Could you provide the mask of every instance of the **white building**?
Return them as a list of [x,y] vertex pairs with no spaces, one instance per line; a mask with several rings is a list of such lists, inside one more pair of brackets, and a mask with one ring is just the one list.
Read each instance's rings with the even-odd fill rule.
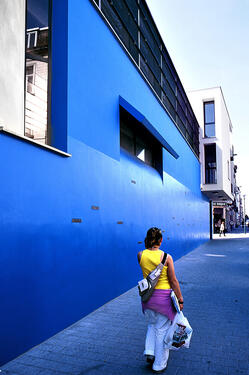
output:
[[201,172],[201,189],[213,204],[213,221],[214,229],[218,227],[217,225],[220,220],[225,219],[227,228],[230,229],[231,225],[237,224],[236,215],[236,205],[235,194],[237,190],[236,185],[236,174],[237,166],[234,165],[234,150],[231,142],[232,128],[232,124],[221,87],[215,87],[213,88],[196,90],[188,92],[188,96],[200,126],[200,150]]

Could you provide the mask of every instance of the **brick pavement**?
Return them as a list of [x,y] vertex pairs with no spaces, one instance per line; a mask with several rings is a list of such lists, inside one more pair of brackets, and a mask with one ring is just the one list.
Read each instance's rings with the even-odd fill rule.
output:
[[[244,238],[236,238],[216,239],[205,244],[178,260],[175,264],[176,272],[180,282],[185,302],[184,313],[188,318],[194,330],[190,348],[170,353],[170,357],[165,375],[249,375],[249,318],[249,237]],[[110,302],[70,327],[2,367],[0,375],[69,375],[143,375],[150,374],[151,370],[147,366],[142,355],[146,330],[146,325],[141,312],[140,303],[136,287]],[[134,262],[136,257],[134,253]]]

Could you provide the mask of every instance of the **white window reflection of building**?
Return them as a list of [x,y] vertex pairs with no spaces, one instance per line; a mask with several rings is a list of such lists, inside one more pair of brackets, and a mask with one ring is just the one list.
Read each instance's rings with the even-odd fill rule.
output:
[[29,93],[34,95],[35,93],[35,64],[33,63],[29,65],[27,63],[26,68],[26,91]]
[[[48,113],[48,27],[41,28],[36,28],[35,33],[33,29],[27,30],[26,61],[26,92],[25,115],[25,135],[42,143],[48,143],[47,139]],[[33,36],[31,39],[30,35]]]
[[51,0],[26,0],[26,85],[25,118],[25,135],[39,142],[47,144],[49,143],[48,134],[48,129],[50,123],[48,113],[48,102],[50,99],[50,95],[48,95],[48,90],[49,84],[48,80],[49,72],[49,54],[50,24]]
[[27,42],[26,47],[29,48],[35,48],[37,45],[37,41],[38,29],[37,29],[33,31],[31,30],[30,29],[28,33],[27,31]]

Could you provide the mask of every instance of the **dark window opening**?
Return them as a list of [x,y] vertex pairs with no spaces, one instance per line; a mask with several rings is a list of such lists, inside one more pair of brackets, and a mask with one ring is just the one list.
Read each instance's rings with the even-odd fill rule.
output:
[[204,105],[204,123],[205,133],[205,137],[215,137],[215,112],[214,101],[209,101],[211,102],[205,102]]
[[209,145],[205,145],[205,184],[216,184],[217,182],[217,176],[216,157],[216,144],[213,144]]
[[146,164],[158,170],[159,173],[162,174],[162,146],[148,130],[137,120],[128,112],[124,108],[120,107],[120,146],[128,152],[136,157],[142,161]]
[[50,144],[49,136],[50,114],[49,116],[50,103],[49,86],[50,88],[49,73],[50,48],[49,44],[50,38],[50,18],[51,0],[27,0],[26,15],[26,76],[25,80],[26,84],[25,97],[25,136],[29,137],[44,144]]

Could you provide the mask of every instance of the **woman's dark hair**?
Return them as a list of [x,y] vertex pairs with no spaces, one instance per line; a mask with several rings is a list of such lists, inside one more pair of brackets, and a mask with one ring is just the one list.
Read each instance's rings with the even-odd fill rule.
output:
[[154,246],[160,245],[160,242],[162,238],[162,233],[160,229],[156,227],[151,227],[147,232],[147,233],[146,237],[144,241],[145,243],[145,247],[147,248],[151,248]]

